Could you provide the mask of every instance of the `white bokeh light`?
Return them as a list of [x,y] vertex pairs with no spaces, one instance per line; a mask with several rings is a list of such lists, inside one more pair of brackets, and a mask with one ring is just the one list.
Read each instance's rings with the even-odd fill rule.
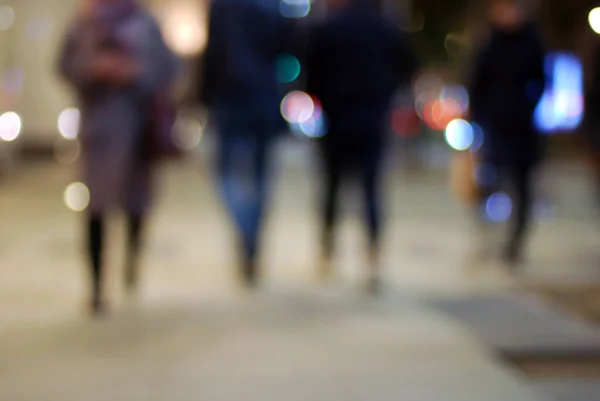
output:
[[60,113],[58,120],[58,128],[60,133],[62,137],[69,140],[73,140],[77,138],[79,133],[80,121],[80,111],[76,108],[67,108]]
[[64,192],[64,201],[67,207],[72,210],[78,212],[84,211],[89,205],[90,201],[90,194],[89,190],[86,185],[80,182],[76,182],[68,185]]
[[15,20],[15,10],[11,7],[3,4],[0,8],[0,31],[4,31],[9,30],[12,26]]
[[22,124],[21,119],[17,113],[13,112],[6,112],[0,116],[0,139],[7,142],[11,142],[17,139],[21,132]]
[[600,34],[600,7],[595,7],[597,8],[592,9],[589,14],[588,17],[589,24],[591,28],[595,33]]
[[467,149],[474,144],[474,130],[470,123],[462,119],[455,119],[450,122],[446,128],[445,133],[445,139],[449,146],[456,150],[462,151]]
[[191,151],[198,147],[202,139],[205,129],[198,119],[191,117],[185,117],[179,116],[176,122],[173,131],[173,140],[176,147],[183,151]]
[[293,124],[299,124],[311,120],[315,112],[315,104],[311,96],[304,92],[300,91],[292,91],[284,97],[281,103],[281,113],[285,120]]
[[170,48],[180,55],[188,57],[196,55],[202,52],[205,48],[207,43],[206,18],[206,13],[204,8],[194,1],[188,0],[187,1],[173,2],[167,3],[166,9],[160,11],[160,15],[162,15],[163,29],[166,41]]

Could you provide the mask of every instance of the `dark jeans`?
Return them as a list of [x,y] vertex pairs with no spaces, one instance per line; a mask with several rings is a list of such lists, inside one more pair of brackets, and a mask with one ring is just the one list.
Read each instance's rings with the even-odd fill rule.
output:
[[326,257],[330,257],[333,251],[334,233],[336,223],[338,219],[338,200],[341,186],[344,179],[357,177],[360,181],[365,203],[365,215],[371,248],[374,252],[378,249],[381,227],[380,187],[382,146],[378,144],[358,143],[353,145],[345,144],[326,144],[322,149],[324,173],[323,233],[323,249]]
[[249,259],[254,259],[258,251],[258,244],[268,192],[268,160],[271,141],[268,137],[248,134],[222,131],[219,138],[219,145],[217,167],[219,191],[226,208],[238,231],[243,248],[244,256]]
[[481,191],[480,212],[485,220],[489,220],[489,214],[487,202],[491,195],[500,189],[503,184],[508,184],[509,195],[512,201],[511,224],[505,256],[510,259],[520,258],[524,240],[530,225],[533,202],[533,180],[536,164],[532,162],[488,162],[482,162],[478,180]]

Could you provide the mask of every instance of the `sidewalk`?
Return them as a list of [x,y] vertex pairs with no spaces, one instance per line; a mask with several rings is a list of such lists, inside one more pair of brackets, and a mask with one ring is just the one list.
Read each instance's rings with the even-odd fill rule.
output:
[[[59,169],[41,166],[0,191],[0,395],[2,401],[76,401],[297,400],[519,401],[536,399],[526,384],[492,358],[485,347],[458,323],[419,302],[426,295],[501,291],[505,288],[495,275],[476,278],[465,276],[460,262],[466,248],[464,216],[443,185],[424,182],[394,187],[386,264],[389,287],[382,299],[368,299],[358,291],[362,264],[358,221],[350,219],[340,241],[339,282],[322,290],[311,284],[316,255],[314,208],[314,184],[306,174],[287,170],[281,174],[268,234],[271,246],[265,257],[265,290],[254,296],[238,294],[233,284],[232,256],[227,227],[206,174],[196,166],[179,167],[166,176],[167,190],[154,220],[143,285],[137,301],[124,301],[120,289],[120,225],[113,226],[110,285],[115,314],[107,321],[91,322],[81,315],[85,292],[85,273],[81,266],[78,237],[79,216],[67,210],[62,203],[62,191],[73,176]],[[586,225],[556,221],[544,227],[532,249],[539,271],[546,260],[555,264],[558,277],[564,273],[564,265],[593,241],[576,242],[572,234],[593,231]],[[349,204],[350,211],[360,206]]]

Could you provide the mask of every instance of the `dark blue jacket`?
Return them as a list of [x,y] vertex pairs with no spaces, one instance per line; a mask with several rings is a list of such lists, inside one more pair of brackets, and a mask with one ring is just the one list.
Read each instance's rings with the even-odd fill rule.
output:
[[416,67],[416,63],[401,31],[375,9],[364,3],[354,2],[329,18],[312,32],[307,60],[307,90],[319,98],[329,121],[329,132],[326,138],[331,141],[364,136],[380,137],[383,132],[383,124],[391,98],[398,86],[408,82]]
[[217,0],[212,3],[210,14],[208,43],[202,65],[200,100],[204,104],[214,109],[225,110],[235,114],[241,128],[248,123],[258,122],[262,125],[267,121],[280,123],[279,106],[281,98],[280,89],[276,77],[275,66],[276,58],[290,47],[291,37],[291,29],[279,13],[277,0]]
[[527,25],[514,32],[494,30],[488,42],[481,50],[476,60],[470,92],[471,98],[471,118],[483,128],[485,135],[483,150],[484,158],[497,162],[524,162],[535,161],[540,157],[542,141],[540,136],[534,127],[534,113],[545,87],[546,79],[544,67],[545,59],[545,51],[535,26]]

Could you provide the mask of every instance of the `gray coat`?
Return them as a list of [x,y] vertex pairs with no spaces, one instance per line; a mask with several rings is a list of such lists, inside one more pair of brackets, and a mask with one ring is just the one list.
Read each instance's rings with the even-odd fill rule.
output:
[[151,100],[167,87],[174,79],[178,69],[178,60],[165,44],[158,25],[154,18],[145,12],[138,12],[119,25],[114,33],[120,42],[126,43],[128,50],[141,66],[141,74],[135,83],[126,87],[118,88],[104,86],[90,80],[90,66],[98,46],[94,33],[86,24],[76,20],[68,31],[60,55],[60,72],[76,90],[81,114],[80,138],[82,150],[83,181],[90,190],[91,200],[89,211],[93,214],[100,214],[116,208],[123,208],[129,212],[141,214],[149,208],[151,199],[150,161],[144,157],[144,136],[147,126]]

